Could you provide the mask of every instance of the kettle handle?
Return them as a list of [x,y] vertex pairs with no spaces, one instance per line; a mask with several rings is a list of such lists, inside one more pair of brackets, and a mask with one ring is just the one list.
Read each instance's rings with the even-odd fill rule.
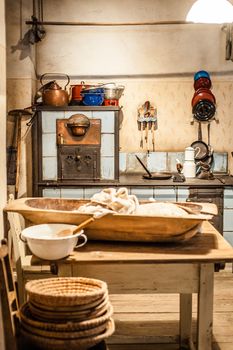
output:
[[49,75],[52,76],[58,76],[56,75],[65,76],[67,78],[67,82],[64,88],[65,90],[67,86],[70,82],[70,78],[67,74],[63,73],[45,73],[41,75],[40,80],[41,85],[43,86],[43,81],[44,77]]

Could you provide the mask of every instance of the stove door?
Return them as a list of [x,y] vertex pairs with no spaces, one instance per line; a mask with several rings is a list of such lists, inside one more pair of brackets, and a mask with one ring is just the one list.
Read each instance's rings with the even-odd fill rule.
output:
[[93,146],[87,145],[83,146],[81,145],[77,146],[59,145],[58,148],[58,177],[60,181],[80,179],[87,180],[95,180],[100,179],[100,146]]

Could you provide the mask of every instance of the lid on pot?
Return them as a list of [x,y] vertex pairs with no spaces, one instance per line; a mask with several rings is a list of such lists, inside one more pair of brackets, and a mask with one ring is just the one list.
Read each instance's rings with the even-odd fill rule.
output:
[[204,78],[203,77],[211,79],[210,78],[210,76],[208,72],[204,70],[201,70],[197,72],[194,74],[194,81],[195,81],[200,78]]
[[66,124],[70,127],[75,126],[81,126],[87,128],[90,126],[90,121],[88,117],[83,114],[74,114],[68,119],[68,123]]
[[61,90],[62,89],[56,81],[54,81],[49,85],[50,86],[46,88],[45,91],[48,90]]

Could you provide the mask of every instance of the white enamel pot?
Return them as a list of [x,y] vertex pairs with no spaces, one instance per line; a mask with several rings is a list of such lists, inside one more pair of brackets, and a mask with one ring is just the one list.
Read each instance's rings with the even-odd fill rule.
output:
[[[87,237],[83,233],[83,229],[74,234],[66,235],[61,237],[56,234],[63,230],[71,230],[71,233],[78,226],[67,224],[41,224],[39,225],[32,226],[23,230],[21,234],[22,240],[27,243],[32,253],[38,257],[42,259],[49,260],[55,260],[60,259],[66,257],[71,254],[74,248],[79,248],[85,245],[87,241]],[[79,240],[82,240],[82,242],[78,244]]]

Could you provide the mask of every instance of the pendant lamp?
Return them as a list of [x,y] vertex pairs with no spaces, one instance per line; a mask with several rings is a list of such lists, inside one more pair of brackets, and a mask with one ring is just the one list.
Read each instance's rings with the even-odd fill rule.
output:
[[225,0],[197,0],[192,6],[186,17],[186,21],[190,22],[199,23],[214,23],[218,24],[223,23],[233,23],[233,5],[229,1]]

